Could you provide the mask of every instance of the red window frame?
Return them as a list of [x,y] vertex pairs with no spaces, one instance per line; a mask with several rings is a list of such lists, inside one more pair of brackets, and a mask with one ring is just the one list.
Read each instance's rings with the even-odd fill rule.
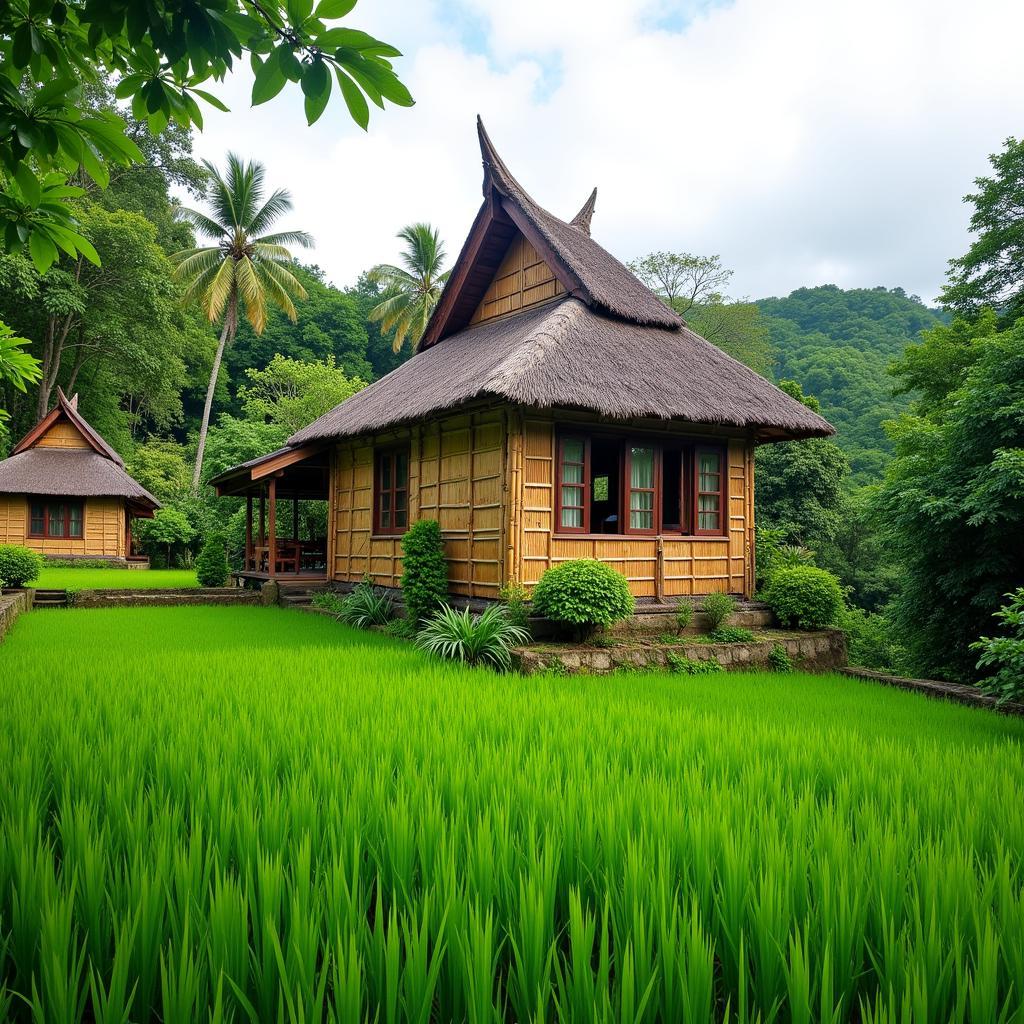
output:
[[[662,474],[661,469],[660,447],[657,443],[627,438],[624,443],[622,491],[623,495],[623,534],[646,536],[657,535],[661,527],[660,514]],[[647,449],[651,451],[652,465],[652,487],[632,487],[632,454],[634,449]],[[635,493],[651,494],[651,527],[633,527],[632,522],[632,496]],[[644,509],[637,511],[649,511]]]
[[[591,476],[590,455],[591,449],[589,437],[569,434],[559,438],[555,485],[556,491],[555,511],[556,517],[554,533],[589,534],[590,524],[590,500]],[[563,487],[580,489],[583,496],[581,505],[563,505]],[[563,526],[563,509],[581,510],[581,525],[577,527]],[[577,443],[583,446],[583,461],[566,461],[565,450],[567,443]],[[566,465],[582,466],[582,479],[578,482],[573,481],[565,483],[563,470]]]
[[[722,446],[696,444],[693,449],[691,531],[693,536],[727,536],[728,522],[728,504],[726,483],[728,470],[727,450]],[[714,490],[702,489],[700,462],[703,455],[715,455],[718,459],[718,487]],[[718,513],[719,524],[717,528],[702,528],[700,524],[700,499],[704,496],[718,496]]]
[[[34,501],[30,499],[28,507],[28,536],[34,538],[80,540],[84,538],[84,502],[63,500],[47,501]],[[50,530],[53,517],[52,510],[62,508],[62,514],[59,518],[60,526],[58,531]],[[42,531],[36,530],[35,525],[39,518],[34,514],[37,508],[42,509]],[[77,519],[78,533],[71,533],[71,527],[73,519]],[[77,516],[72,515],[77,510]]]
[[[374,533],[380,535],[402,535],[409,529],[409,481],[410,449],[408,445],[385,449],[378,449],[375,454],[373,501],[373,523]],[[398,461],[404,456],[405,472],[404,486],[399,486]],[[405,522],[397,525],[396,520],[399,513],[404,513]],[[399,496],[402,496],[402,507],[399,507]]]

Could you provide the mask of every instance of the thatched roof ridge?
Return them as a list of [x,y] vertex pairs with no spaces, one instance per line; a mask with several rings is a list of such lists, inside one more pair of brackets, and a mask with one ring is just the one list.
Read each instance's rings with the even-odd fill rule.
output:
[[618,419],[658,418],[712,426],[748,429],[767,439],[825,436],[835,432],[827,421],[687,328],[670,331],[602,316],[577,299],[569,298],[466,329],[425,350],[289,438],[290,445],[380,431],[402,423],[416,421],[484,396],[534,408],[575,408]]
[[597,188],[595,187],[585,203],[578,213],[569,221],[570,225],[577,228],[590,236],[591,228],[591,222],[596,205],[597,193]]
[[[510,201],[523,215],[529,227],[533,227],[543,238],[541,254],[555,257],[553,269],[568,291],[592,306],[632,323],[673,328],[681,326],[683,321],[643,284],[620,262],[589,236],[589,214],[586,214],[587,229],[580,231],[580,225],[565,222],[541,207],[516,180],[497,153],[479,117],[477,127],[485,173],[484,194],[493,189]],[[558,273],[560,269],[568,271],[568,275]],[[596,191],[590,202],[596,201]]]
[[0,493],[69,497],[112,497],[123,498],[153,509],[160,508],[160,502],[128,474],[120,463],[91,449],[34,447],[0,461]]
[[78,398],[77,393],[69,399],[58,385],[57,392],[57,403],[51,411],[36,423],[31,430],[18,441],[11,452],[15,455],[33,448],[39,440],[62,416],[71,422],[95,452],[123,467],[124,463],[121,457],[91,425],[77,412]]

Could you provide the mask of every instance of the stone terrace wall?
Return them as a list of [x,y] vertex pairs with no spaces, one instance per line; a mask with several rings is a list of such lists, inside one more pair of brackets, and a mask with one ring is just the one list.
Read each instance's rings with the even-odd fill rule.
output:
[[737,670],[767,666],[770,652],[775,645],[783,646],[797,669],[812,671],[832,671],[846,664],[846,645],[844,633],[836,630],[795,634],[781,634],[776,638],[746,643],[721,644],[685,643],[674,645],[638,645],[598,648],[579,645],[517,648],[514,652],[516,666],[523,674],[533,674],[561,666],[561,670],[581,674],[607,674],[620,669],[643,670],[668,669],[668,653],[696,660],[716,659],[727,669]]
[[13,625],[19,614],[28,609],[28,596],[24,591],[6,594],[0,594],[0,641],[2,641],[6,634]]
[[127,589],[107,589],[81,590],[74,593],[72,603],[75,608],[214,605],[258,605],[262,602],[260,592],[231,587],[220,588],[182,589],[154,589],[134,591]]

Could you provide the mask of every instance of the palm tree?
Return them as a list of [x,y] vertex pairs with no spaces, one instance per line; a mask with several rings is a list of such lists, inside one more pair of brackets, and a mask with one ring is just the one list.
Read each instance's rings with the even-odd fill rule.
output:
[[370,281],[384,287],[384,299],[368,314],[371,321],[381,321],[382,328],[386,333],[394,329],[393,352],[399,352],[408,336],[413,347],[421,338],[450,273],[442,270],[446,255],[438,230],[425,223],[416,223],[403,228],[397,236],[407,244],[401,256],[402,267],[386,264],[377,265],[367,274]]
[[174,253],[175,278],[185,283],[184,300],[198,302],[211,323],[222,319],[222,328],[208,384],[193,476],[193,490],[198,493],[213,399],[225,347],[234,340],[239,324],[239,309],[244,306],[244,316],[258,335],[265,327],[268,300],[280,308],[295,322],[297,315],[293,300],[307,298],[302,285],[286,267],[293,260],[287,245],[312,246],[312,237],[302,230],[266,233],[278,219],[292,208],[291,195],[284,189],[276,190],[263,202],[265,169],[260,163],[247,163],[229,152],[224,177],[211,162],[203,161],[211,176],[207,197],[211,215],[181,206],[176,214],[215,244]]

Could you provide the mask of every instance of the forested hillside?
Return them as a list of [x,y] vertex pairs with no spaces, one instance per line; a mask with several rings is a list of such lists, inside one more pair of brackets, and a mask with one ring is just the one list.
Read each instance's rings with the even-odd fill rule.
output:
[[766,320],[773,350],[775,379],[796,379],[805,392],[819,398],[823,413],[838,429],[837,441],[850,458],[853,480],[862,484],[879,478],[893,448],[881,425],[909,407],[909,396],[893,396],[894,379],[887,372],[891,360],[901,357],[908,344],[918,341],[920,332],[939,323],[941,314],[927,308],[916,296],[908,296],[901,288],[841,289],[834,285],[798,289],[785,298],[765,298],[756,302]]

